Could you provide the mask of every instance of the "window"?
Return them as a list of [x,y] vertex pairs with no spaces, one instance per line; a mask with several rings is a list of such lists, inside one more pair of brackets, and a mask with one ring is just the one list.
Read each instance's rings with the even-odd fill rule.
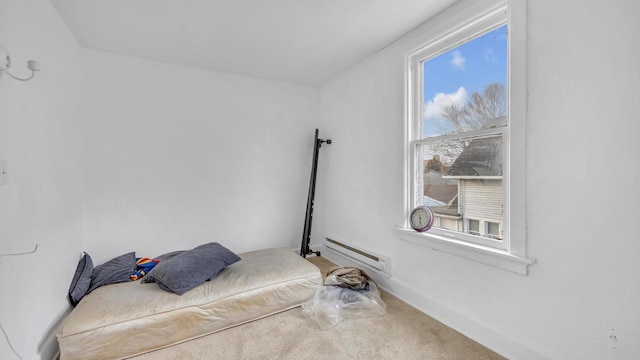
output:
[[501,239],[500,223],[488,222],[485,224],[487,225],[486,234],[490,237],[496,239]]
[[455,9],[444,13],[434,27],[426,31],[423,44],[410,52],[407,58],[407,191],[407,211],[418,205],[428,205],[434,213],[434,226],[425,233],[410,232],[407,226],[398,229],[400,238],[525,275],[534,261],[526,257],[524,206],[524,133],[526,116],[525,60],[525,3],[518,1],[497,0],[491,5],[475,4],[470,8]]
[[468,219],[468,227],[467,231],[469,234],[480,235],[481,235],[480,230],[480,220]]
[[454,232],[457,239],[494,248],[505,249],[506,245],[503,239],[487,234],[479,219],[487,219],[498,225],[504,222],[503,210],[504,184],[507,179],[503,166],[508,142],[506,134],[509,125],[508,110],[508,32],[507,17],[498,12],[491,20],[466,34],[460,30],[457,42],[448,42],[446,46],[431,46],[411,57],[411,67],[413,71],[414,86],[413,101],[416,109],[411,120],[416,131],[410,144],[415,163],[416,179],[413,196],[410,200],[412,206],[425,205],[431,208],[440,226],[433,227],[432,233],[447,236]]

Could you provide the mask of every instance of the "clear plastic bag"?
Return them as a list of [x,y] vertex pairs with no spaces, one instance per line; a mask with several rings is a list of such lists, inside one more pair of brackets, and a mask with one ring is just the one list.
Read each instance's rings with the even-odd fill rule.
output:
[[386,313],[386,304],[381,300],[378,288],[373,281],[369,281],[369,290],[354,290],[337,286],[328,286],[320,285],[316,290],[314,297],[302,305],[302,311],[303,315],[315,321],[319,328],[323,330],[330,329],[346,319],[362,318],[366,317],[381,316]]

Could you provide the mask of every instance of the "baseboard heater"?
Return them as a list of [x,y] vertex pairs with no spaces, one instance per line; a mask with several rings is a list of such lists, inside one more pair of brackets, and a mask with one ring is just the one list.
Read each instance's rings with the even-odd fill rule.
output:
[[331,239],[327,237],[324,245],[327,249],[336,253],[347,257],[359,263],[366,265],[370,268],[387,277],[391,277],[390,259],[389,257],[373,254],[367,251],[358,248],[353,245]]

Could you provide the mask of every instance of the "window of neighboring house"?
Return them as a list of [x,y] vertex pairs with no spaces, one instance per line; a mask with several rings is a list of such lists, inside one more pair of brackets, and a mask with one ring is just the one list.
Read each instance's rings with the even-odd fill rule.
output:
[[497,239],[501,239],[500,230],[500,225],[499,223],[491,222],[486,222],[487,230],[486,228],[486,233],[489,237]]
[[480,230],[480,220],[468,219],[468,227],[467,232],[471,234],[477,235],[481,235]]
[[[433,30],[431,40],[408,55],[407,93],[409,180],[409,195],[407,211],[418,205],[429,206],[435,215],[433,226],[428,232],[418,234],[400,228],[401,237],[420,242],[437,249],[451,252],[489,264],[526,274],[527,268],[534,261],[525,257],[524,194],[524,133],[525,109],[524,34],[526,15],[524,2],[505,0],[497,0],[487,8],[481,10],[482,4],[475,4],[475,9],[463,9],[467,16],[452,15],[457,21],[451,21],[447,31]],[[487,261],[486,256],[495,257],[495,261]],[[518,25],[511,24],[516,18]]]

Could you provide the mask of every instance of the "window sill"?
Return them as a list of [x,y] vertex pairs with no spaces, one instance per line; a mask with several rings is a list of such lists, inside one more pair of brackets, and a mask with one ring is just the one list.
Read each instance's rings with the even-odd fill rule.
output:
[[528,267],[535,263],[535,259],[515,255],[503,250],[488,247],[459,241],[428,233],[419,233],[411,229],[395,227],[394,229],[399,239],[427,247],[433,250],[440,251],[484,264],[525,276],[528,274]]

